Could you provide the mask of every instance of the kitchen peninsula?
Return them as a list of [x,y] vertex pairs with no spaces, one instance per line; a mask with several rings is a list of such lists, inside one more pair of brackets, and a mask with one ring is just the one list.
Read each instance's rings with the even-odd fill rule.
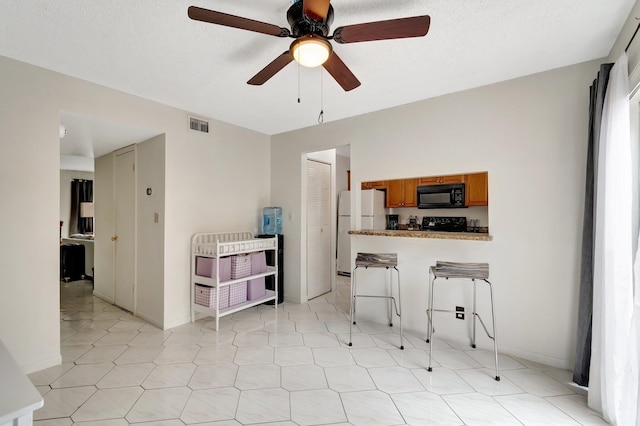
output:
[[[355,259],[357,253],[397,253],[402,302],[403,327],[422,339],[427,325],[425,311],[428,305],[429,268],[439,261],[464,262],[485,262],[491,264],[491,277],[501,284],[507,281],[502,276],[504,260],[496,259],[492,254],[491,247],[494,243],[489,233],[392,230],[351,230],[351,258]],[[471,309],[472,286],[468,283],[458,280],[448,280],[447,285],[438,288],[440,304],[439,309],[454,309],[459,306]],[[466,321],[458,321],[452,316],[438,323],[438,332],[440,336],[465,345],[468,340],[470,323]],[[389,275],[366,270],[358,272],[358,285],[365,285],[371,294],[385,294]],[[359,317],[375,322],[380,322],[384,317],[381,313],[382,305],[374,301],[358,302]],[[491,349],[492,342],[479,334],[477,344],[479,348]],[[481,297],[478,302],[478,310],[486,313],[485,298]]]
[[[387,220],[387,229],[352,229],[348,232],[350,239],[351,271],[357,253],[396,253],[401,284],[403,326],[421,337],[426,327],[426,308],[428,303],[429,267],[435,265],[437,261],[470,262],[490,262],[492,277],[496,274],[497,282],[505,282],[501,278],[504,262],[492,255],[493,238],[489,226],[489,181],[487,171],[438,176],[409,178],[361,183],[360,189],[375,189],[385,192],[387,218],[391,217],[395,220]],[[461,306],[470,308],[472,291],[469,283],[450,280],[447,285],[438,289],[443,309]],[[469,322],[457,321],[452,317],[439,322],[438,329],[439,335],[466,344],[469,333]],[[362,281],[373,294],[384,294],[389,275],[366,271],[358,272],[358,283]],[[359,315],[372,321],[380,321],[380,304],[370,301],[358,305]],[[493,343],[478,334],[478,347],[490,349]],[[484,298],[480,299],[478,309],[484,312],[486,308]]]

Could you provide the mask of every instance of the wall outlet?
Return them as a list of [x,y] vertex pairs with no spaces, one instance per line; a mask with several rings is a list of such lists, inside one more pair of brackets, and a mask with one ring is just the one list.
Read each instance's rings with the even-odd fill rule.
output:
[[460,319],[463,320],[465,319],[464,308],[465,307],[457,306],[456,307],[456,319]]

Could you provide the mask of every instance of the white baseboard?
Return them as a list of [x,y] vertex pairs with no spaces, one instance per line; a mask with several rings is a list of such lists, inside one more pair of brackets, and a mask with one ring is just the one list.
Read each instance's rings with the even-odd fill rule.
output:
[[22,365],[21,367],[25,374],[30,374],[36,372],[55,366],[62,364],[62,359],[61,355],[52,357],[27,365]]
[[144,314],[144,313],[137,312],[136,311],[135,316],[144,320],[154,326],[160,329],[164,329],[161,321],[157,321],[157,320],[151,317]]
[[191,322],[191,318],[189,314],[188,316],[184,317],[183,318],[174,320],[170,322],[166,322],[163,329],[165,330],[180,326],[188,323]]
[[94,290],[93,292],[93,296],[97,297],[102,300],[110,304],[114,304],[115,302],[111,297],[101,294],[98,292]]

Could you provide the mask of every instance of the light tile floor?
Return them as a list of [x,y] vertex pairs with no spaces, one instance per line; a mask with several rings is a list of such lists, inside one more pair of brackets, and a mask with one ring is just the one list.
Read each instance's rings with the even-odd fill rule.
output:
[[103,426],[138,424],[174,426],[195,424],[225,426],[252,424],[280,426],[307,425],[606,425],[598,414],[586,407],[586,398],[569,387],[571,372],[501,355],[501,382],[494,381],[493,353],[434,340],[434,370],[427,373],[427,345],[420,334],[405,333],[405,351],[398,350],[399,336],[386,325],[360,321],[354,328],[354,347],[348,347],[348,279],[340,277],[337,291],[300,305],[284,303],[276,309],[272,306],[259,306],[222,318],[219,332],[214,331],[211,317],[169,330],[163,331],[91,295],[91,284],[81,281],[61,284],[61,347],[63,364],[29,375],[44,397],[44,407],[34,413],[35,424],[47,426],[81,424]]

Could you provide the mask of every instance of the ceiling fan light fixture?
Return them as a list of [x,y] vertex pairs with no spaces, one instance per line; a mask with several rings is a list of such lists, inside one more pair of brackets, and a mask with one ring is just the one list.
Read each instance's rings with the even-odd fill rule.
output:
[[296,39],[290,46],[290,50],[293,57],[300,65],[311,68],[319,66],[325,63],[331,54],[332,50],[331,44],[324,38],[311,34]]

